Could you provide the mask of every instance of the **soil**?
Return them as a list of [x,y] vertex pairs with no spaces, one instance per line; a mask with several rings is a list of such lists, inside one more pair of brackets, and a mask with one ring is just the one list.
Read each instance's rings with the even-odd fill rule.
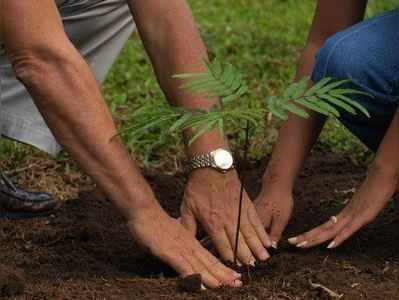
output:
[[[85,192],[80,195],[79,199],[67,201],[56,214],[42,219],[18,221],[1,220],[0,225],[0,298],[13,297],[17,299],[244,299],[248,300],[265,299],[328,299],[335,298],[324,289],[327,288],[346,299],[399,299],[399,244],[398,217],[393,205],[387,208],[375,222],[363,229],[340,248],[333,251],[326,250],[325,246],[306,251],[295,250],[283,243],[267,265],[247,273],[249,281],[243,288],[210,290],[194,294],[181,291],[179,281],[168,268],[141,251],[130,238],[122,221],[114,211],[110,203],[92,193]],[[302,232],[328,219],[342,208],[346,199],[351,196],[353,187],[357,186],[365,176],[365,169],[354,165],[348,158],[319,149],[313,153],[297,183],[295,215],[286,231],[286,237]],[[168,176],[149,172],[147,176],[163,205],[173,216],[177,216],[179,204],[184,187],[185,180],[183,175]],[[261,173],[266,165],[265,161],[252,164],[252,170],[245,173],[247,188],[252,197],[259,192]]]

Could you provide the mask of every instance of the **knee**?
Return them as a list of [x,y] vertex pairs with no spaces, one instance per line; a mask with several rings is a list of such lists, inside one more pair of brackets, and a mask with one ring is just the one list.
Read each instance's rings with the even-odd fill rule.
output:
[[331,77],[339,80],[346,79],[350,79],[355,82],[361,83],[367,76],[368,63],[366,57],[362,55],[362,49],[360,49],[361,45],[352,39],[343,37],[338,33],[327,40],[316,56],[316,60],[312,78],[315,83],[325,77]]

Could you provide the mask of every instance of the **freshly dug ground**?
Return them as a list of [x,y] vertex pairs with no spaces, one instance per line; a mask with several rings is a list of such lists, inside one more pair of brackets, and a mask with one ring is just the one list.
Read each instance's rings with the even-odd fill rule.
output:
[[[170,270],[144,253],[132,242],[122,221],[117,215],[110,204],[91,193],[83,193],[78,199],[69,201],[54,215],[42,219],[18,221],[0,220],[0,298],[12,297],[18,299],[204,299],[329,299],[334,298],[325,288],[329,289],[344,299],[399,299],[399,225],[397,213],[392,205],[374,222],[337,250],[329,251],[323,247],[306,251],[294,250],[284,243],[271,260],[268,267],[251,273],[251,281],[241,289],[222,289],[191,294],[180,291],[176,279]],[[319,149],[313,154],[297,183],[295,215],[286,231],[287,237],[304,231],[326,220],[339,211],[353,192],[352,188],[358,185],[365,176],[365,169],[352,164],[347,158]],[[171,176],[149,173],[147,176],[163,205],[173,216],[177,215],[185,180],[183,175]],[[244,172],[250,196],[255,196],[259,190],[261,175],[265,162],[252,164],[252,170]]]

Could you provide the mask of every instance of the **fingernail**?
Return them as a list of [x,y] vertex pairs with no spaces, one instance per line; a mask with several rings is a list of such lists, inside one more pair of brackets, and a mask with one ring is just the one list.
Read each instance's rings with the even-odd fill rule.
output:
[[201,290],[207,290],[207,289],[202,283],[201,286]]
[[300,243],[295,247],[301,248],[307,245],[308,243],[308,241],[305,241]]
[[298,238],[296,237],[292,237],[294,238],[289,238],[288,241],[290,244],[296,244],[298,240]]
[[264,253],[263,251],[259,258],[263,261],[268,260],[266,259],[270,258],[270,255],[269,254],[265,249]]
[[237,266],[242,267],[242,263],[238,261],[236,262]]
[[243,284],[241,280],[236,279],[235,281],[234,279],[233,285],[236,287],[241,287]]
[[276,249],[277,251],[278,247],[277,242],[273,241],[271,244],[272,248]]
[[255,267],[255,264],[256,260],[255,259],[251,259],[249,262],[250,265],[254,267]]
[[327,247],[327,249],[331,249],[336,245],[336,241],[332,241]]
[[242,274],[235,272],[234,275],[235,277],[240,278],[242,277]]

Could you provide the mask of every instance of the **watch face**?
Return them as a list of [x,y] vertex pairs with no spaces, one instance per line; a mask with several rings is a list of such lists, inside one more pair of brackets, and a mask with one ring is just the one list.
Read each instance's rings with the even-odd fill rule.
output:
[[233,165],[233,158],[231,154],[227,151],[223,149],[219,149],[214,152],[214,160],[217,167],[223,170],[227,170],[231,168]]

